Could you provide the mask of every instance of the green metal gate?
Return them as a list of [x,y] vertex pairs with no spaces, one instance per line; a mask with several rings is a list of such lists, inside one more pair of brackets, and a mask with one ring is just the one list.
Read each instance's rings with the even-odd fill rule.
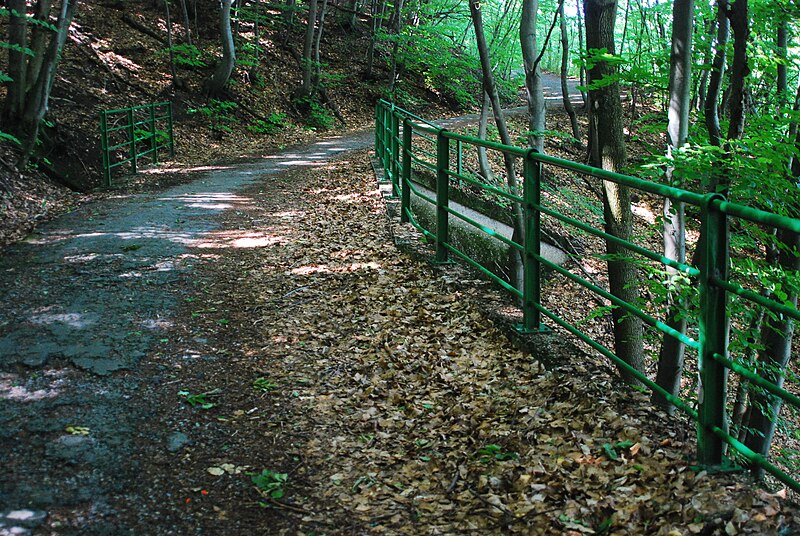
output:
[[149,163],[154,164],[159,162],[159,151],[168,151],[171,158],[175,155],[172,105],[170,101],[121,109],[100,111],[100,129],[103,173],[105,184],[111,186],[113,169],[129,163],[131,173],[137,173],[140,159],[149,159]]

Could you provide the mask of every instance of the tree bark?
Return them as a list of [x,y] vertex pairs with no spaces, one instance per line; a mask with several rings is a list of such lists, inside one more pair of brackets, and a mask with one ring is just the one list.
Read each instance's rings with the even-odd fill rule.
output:
[[217,66],[212,76],[205,81],[204,88],[207,94],[213,97],[221,94],[233,71],[235,63],[235,50],[231,25],[231,14],[232,0],[221,0],[221,8],[219,26],[222,44],[223,57]]
[[730,24],[728,16],[728,0],[718,0],[716,48],[708,85],[708,90],[705,100],[704,112],[706,125],[709,137],[709,141],[712,145],[721,146],[721,131],[719,115],[719,102],[726,63],[726,52],[730,31]]
[[191,46],[193,45],[188,11],[186,3],[186,0],[180,0],[181,10],[182,12],[186,43]]
[[[483,140],[486,140],[488,123],[488,117],[491,110],[491,104],[489,95],[486,92],[482,92],[483,97],[480,117],[478,127],[478,137]],[[478,156],[479,169],[480,173],[486,182],[490,183],[494,182],[494,175],[488,159],[486,147],[478,146],[477,150]]]
[[300,89],[300,96],[306,98],[312,96],[313,92],[313,63],[312,56],[314,39],[317,13],[318,0],[309,0],[309,4],[307,25],[301,62],[302,76],[302,85]]
[[530,132],[528,136],[530,146],[540,152],[544,152],[545,105],[539,63],[537,59],[538,53],[536,20],[538,9],[538,0],[522,0],[522,12],[520,26],[520,40],[524,66],[529,116],[529,128]]
[[[618,81],[607,85],[589,90],[589,108],[590,130],[589,136],[590,164],[608,170],[618,172],[624,167],[626,160],[622,112]],[[642,320],[615,306],[612,312],[615,354],[639,373],[644,371],[643,334]],[[617,5],[616,0],[583,0],[586,25],[586,42],[588,50],[606,49],[610,54],[615,54],[614,33]],[[632,239],[632,216],[629,189],[610,181],[603,181],[603,200],[606,232],[624,240]],[[636,303],[639,296],[637,271],[634,265],[626,260],[627,250],[607,239],[609,283],[611,293],[629,303]],[[588,71],[589,84],[616,74],[616,68],[605,61],[599,61]],[[634,376],[623,367],[619,366],[620,374],[625,381],[632,384],[638,383]]]
[[745,118],[745,81],[750,72],[747,55],[747,49],[750,31],[748,0],[736,0],[730,7],[730,21],[734,39],[734,50],[730,78],[730,121],[727,136],[728,140],[740,139],[743,135]]
[[580,130],[575,111],[570,98],[568,86],[569,45],[567,31],[567,26],[564,11],[564,4],[563,1],[559,3],[559,13],[562,55],[561,58],[561,71],[560,75],[563,106],[570,119],[573,138],[579,143],[580,137]]
[[[489,51],[484,32],[481,8],[478,0],[470,0],[469,5],[479,53],[482,71],[484,92],[489,95],[494,115],[495,122],[503,144],[512,145],[511,138],[506,123],[493,74]],[[507,184],[510,192],[515,195],[519,195],[519,189],[513,157],[504,153],[504,160],[507,176]],[[513,239],[519,243],[524,243],[524,217],[520,203],[513,203],[514,225]],[[522,289],[522,281],[521,275],[522,260],[521,255],[514,249],[511,256],[511,279],[516,288]]]
[[[688,135],[692,75],[691,71],[694,10],[694,0],[675,0],[673,4],[673,26],[671,42],[668,124],[667,131],[668,143],[667,154],[670,159],[686,142]],[[679,396],[686,345],[671,335],[663,334],[655,382],[673,396]],[[684,203],[665,197],[663,207],[663,234],[664,256],[682,263],[686,262],[685,211]],[[682,297],[681,274],[677,269],[666,266],[668,280],[667,309],[665,324],[682,334],[686,333],[685,301]],[[672,415],[676,408],[664,397],[654,392],[652,401]],[[680,188],[682,181],[674,177],[674,167],[669,166],[666,171],[667,183]]]
[[19,120],[19,137],[23,144],[23,149],[17,164],[17,168],[25,168],[33,152],[38,135],[40,125],[48,110],[49,98],[55,79],[55,74],[63,48],[67,38],[77,0],[63,0],[56,25],[57,31],[52,38],[43,58],[40,72],[33,87],[25,95],[23,112]]
[[398,80],[397,67],[397,63],[400,46],[400,34],[402,30],[402,13],[404,2],[404,0],[395,0],[395,11],[393,15],[392,22],[393,32],[395,37],[392,49],[391,64],[391,77],[389,91],[393,93]]
[[[5,125],[15,125],[22,113],[26,90],[26,56],[18,48],[27,48],[27,24],[24,17],[26,13],[26,0],[8,0],[8,6],[13,12],[10,18],[8,29],[8,42],[13,46],[8,51],[8,76],[13,80],[7,86],[7,94],[4,104],[3,117]],[[18,130],[12,128],[17,135]]]
[[319,27],[316,32],[314,46],[314,53],[313,51],[314,61],[313,78],[312,82],[314,87],[319,87],[321,76],[321,69],[320,48],[321,40],[324,29],[325,19],[328,2],[328,0],[323,0],[323,3],[319,13]]

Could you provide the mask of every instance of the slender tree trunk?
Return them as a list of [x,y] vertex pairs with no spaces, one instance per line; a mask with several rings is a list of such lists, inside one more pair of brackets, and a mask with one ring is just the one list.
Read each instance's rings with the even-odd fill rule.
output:
[[[26,56],[21,50],[27,48],[27,24],[24,17],[26,13],[26,0],[8,0],[8,8],[17,13],[10,16],[8,31],[8,42],[13,47],[8,50],[8,76],[13,80],[7,86],[7,92],[3,112],[4,125],[15,125],[22,113],[26,90]],[[14,129],[15,134],[20,132]]]
[[404,0],[395,0],[395,10],[392,21],[393,32],[395,37],[392,49],[391,64],[391,77],[389,91],[393,92],[398,81],[397,67],[398,63],[397,61],[400,48],[400,34],[402,30],[402,13],[404,2]]
[[[582,51],[584,50],[583,30],[581,22],[584,18],[581,15],[581,0],[576,0],[577,25],[578,43],[578,49]],[[581,62],[579,69],[579,84],[581,88],[586,87],[586,79],[587,75],[585,62]],[[583,103],[584,109],[588,106],[588,95],[586,89],[581,89],[580,91]]]
[[323,3],[319,13],[319,27],[316,33],[314,47],[314,65],[313,84],[315,87],[319,87],[321,78],[321,69],[320,46],[322,36],[324,29],[325,18],[328,2],[328,0],[323,0]]
[[67,38],[77,0],[63,0],[59,16],[56,25],[57,30],[46,51],[41,67],[41,72],[37,78],[35,84],[26,95],[24,105],[24,111],[20,119],[20,138],[23,142],[23,150],[17,163],[17,168],[25,168],[33,151],[38,135],[40,125],[48,110],[49,98],[55,79],[55,74],[63,48]]
[[173,87],[177,87],[178,85],[174,57],[172,33],[172,26],[170,8],[170,1],[166,0],[164,4],[165,6],[167,37],[167,42],[169,57],[171,79]]
[[204,88],[207,94],[213,97],[221,94],[233,71],[235,63],[235,51],[232,31],[231,26],[231,14],[232,0],[220,0],[221,8],[219,24],[219,28],[222,44],[223,57],[217,66],[212,76],[205,81]]
[[[482,91],[483,98],[481,111],[478,128],[478,138],[485,140],[487,139],[488,116],[491,111],[491,103],[489,95],[484,91]],[[478,146],[477,150],[478,154],[478,160],[480,173],[486,182],[491,183],[495,180],[493,172],[487,156],[487,151],[485,147]]]
[[180,0],[181,11],[183,19],[183,23],[185,32],[185,40],[188,45],[193,46],[190,24],[188,11],[187,7],[186,0]]
[[[694,16],[694,0],[675,0],[673,4],[673,23],[670,64],[668,126],[668,157],[672,158],[675,152],[685,144],[688,136],[690,101],[693,24]],[[671,335],[663,334],[655,382],[675,397],[679,396],[684,362],[685,345]],[[685,216],[684,204],[665,197],[663,208],[663,232],[664,256],[682,263],[686,262]],[[667,312],[665,324],[682,334],[686,333],[685,302],[680,282],[682,276],[676,268],[666,267],[668,279]],[[672,415],[675,409],[672,404],[658,393],[653,393],[653,401]],[[673,176],[674,169],[671,165],[666,172],[667,182],[673,186],[682,187],[682,181]]]
[[570,119],[573,138],[579,143],[580,137],[580,130],[575,111],[570,98],[568,86],[569,47],[566,21],[564,11],[564,3],[560,1],[559,8],[560,29],[562,54],[561,57],[561,71],[560,75],[563,106]]
[[538,48],[537,39],[536,19],[538,10],[538,0],[522,0],[522,12],[520,26],[520,40],[524,63],[529,115],[529,127],[530,133],[528,137],[530,146],[540,152],[544,152],[545,105],[539,63],[537,59]]
[[300,97],[310,97],[313,93],[313,63],[312,56],[317,14],[318,0],[309,0],[309,5],[307,19],[307,25],[301,62],[302,74],[302,85],[300,91]]
[[[478,0],[468,0],[481,63],[484,91],[490,96],[495,122],[503,144],[511,145],[512,143],[503,112],[493,74],[490,56],[483,28],[481,8]],[[513,239],[519,243],[524,243],[524,217],[521,205],[515,201],[513,205],[514,221],[514,228]],[[504,160],[507,176],[507,183],[510,193],[519,195],[519,189],[513,157],[504,153]],[[516,288],[522,289],[522,278],[520,277],[522,264],[522,257],[513,249],[511,259],[512,281]]]
[[[30,91],[36,83],[38,77],[42,72],[41,66],[44,60],[47,43],[47,39],[50,35],[51,31],[38,24],[33,24],[31,30],[31,37],[29,47],[33,51],[33,56],[28,59],[28,63],[25,75],[23,79],[26,93]],[[49,22],[52,4],[52,0],[41,0],[35,4],[34,18],[43,23]]]
[[730,24],[728,16],[728,0],[718,0],[716,48],[709,81],[704,110],[705,114],[705,121],[709,136],[709,141],[712,145],[721,146],[721,132],[719,114],[719,103],[722,85],[726,64],[726,52],[730,31]]
[[[622,108],[619,95],[619,83],[615,82],[589,91],[589,110],[590,126],[589,141],[591,165],[612,171],[620,172],[627,161],[623,130]],[[615,354],[637,371],[644,372],[643,331],[641,319],[615,306],[612,312]],[[614,33],[617,5],[616,0],[584,0],[584,10],[586,21],[586,44],[588,49],[605,49],[611,54],[615,54]],[[604,212],[606,233],[628,241],[632,238],[632,217],[630,195],[628,188],[609,181],[603,181]],[[606,244],[610,292],[627,303],[636,303],[639,296],[637,271],[634,265],[624,259],[628,251],[608,239]],[[604,61],[599,61],[588,71],[589,84],[615,74],[617,68]],[[631,385],[638,383],[634,376],[622,367],[618,367],[622,378]]]

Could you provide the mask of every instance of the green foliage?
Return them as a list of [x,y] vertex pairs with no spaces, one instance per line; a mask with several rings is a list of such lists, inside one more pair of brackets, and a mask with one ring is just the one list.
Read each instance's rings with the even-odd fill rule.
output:
[[274,390],[278,388],[278,385],[274,383],[265,377],[260,377],[253,381],[253,388],[258,391],[263,392],[269,392]]
[[[203,58],[203,53],[199,48],[192,44],[182,43],[171,47],[174,62],[176,65],[191,68],[203,68],[207,65]],[[163,56],[169,53],[170,49],[168,48],[161,51],[159,54]]]
[[265,119],[258,119],[247,127],[247,129],[254,133],[261,134],[273,134],[283,130],[289,126],[290,122],[285,113],[274,112]]
[[187,111],[191,114],[199,114],[209,119],[209,128],[213,131],[227,133],[233,132],[228,123],[239,121],[230,113],[238,108],[238,104],[232,101],[226,101],[214,99],[210,99],[207,105],[199,108],[192,108]]
[[319,128],[327,130],[333,127],[335,119],[331,112],[315,99],[310,97],[303,97],[295,101],[295,105],[301,109],[305,110],[305,116],[308,127],[315,129]]
[[210,401],[209,398],[217,395],[221,392],[217,389],[201,393],[192,394],[187,390],[182,390],[178,392],[178,395],[184,398],[187,403],[193,407],[199,406],[202,409],[210,409],[219,405]]
[[288,474],[275,472],[269,469],[263,469],[261,473],[247,473],[251,478],[252,482],[265,497],[272,499],[282,499],[285,495],[285,487],[288,482]]
[[12,135],[7,133],[0,130],[0,141],[9,141],[21,147],[21,143],[19,139]]
[[508,451],[504,451],[501,446],[494,444],[488,444],[477,451],[477,456],[480,462],[486,464],[492,461],[502,461],[515,460],[519,458],[519,456],[516,452]]

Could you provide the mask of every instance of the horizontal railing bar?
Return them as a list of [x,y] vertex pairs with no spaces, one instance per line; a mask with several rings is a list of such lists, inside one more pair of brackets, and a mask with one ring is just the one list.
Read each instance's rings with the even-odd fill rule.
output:
[[508,291],[519,298],[523,298],[523,293],[507,282],[489,270],[484,267],[478,262],[448,243],[443,243],[444,247],[486,275],[499,284]]
[[713,275],[710,279],[712,284],[732,293],[742,297],[765,307],[771,310],[788,316],[796,320],[800,320],[800,311],[792,307],[787,306],[753,291],[746,289],[735,283],[721,279]]
[[542,263],[595,293],[603,297],[641,319],[645,323],[661,332],[669,335],[690,347],[698,350],[700,346],[699,342],[678,331],[625,301],[594,284],[574,274],[568,270],[539,256],[533,255]]
[[781,388],[765,379],[753,371],[717,353],[713,353],[712,356],[715,360],[721,363],[731,370],[750,380],[753,383],[769,391],[777,397],[800,408],[800,397],[797,396]]
[[693,409],[682,399],[673,395],[647,378],[647,377],[599,343],[590,338],[576,327],[562,319],[540,304],[534,303],[534,307],[546,316],[593,348],[613,361],[623,368],[652,391],[656,392],[669,402],[686,413],[696,421],[698,418],[698,413]]
[[524,157],[528,154],[529,150],[513,146],[506,145],[499,143],[472,137],[444,130],[443,135],[447,138],[459,141],[478,147],[482,147],[507,153],[517,157]]
[[521,197],[492,186],[481,182],[476,179],[469,176],[448,170],[446,172],[449,176],[461,179],[465,181],[480,187],[484,190],[489,191],[513,201],[524,202],[524,199]]
[[418,197],[426,201],[431,204],[436,205],[437,201],[423,193],[418,189],[417,189],[416,185],[412,180],[407,183],[412,192]]
[[508,238],[494,230],[485,226],[452,208],[450,207],[444,207],[447,211],[463,221],[482,231],[486,234],[501,241],[502,242],[520,251],[524,251],[524,246]]
[[615,243],[650,259],[674,268],[690,276],[696,277],[700,275],[700,270],[694,267],[663,256],[620,238],[595,228],[576,219],[571,218],[556,211],[537,204],[533,204],[534,208],[565,223],[572,225],[593,235]]
[[800,219],[791,218],[768,212],[758,209],[720,200],[715,200],[711,203],[717,206],[720,211],[726,214],[740,218],[754,223],[758,223],[779,228],[797,233],[800,233]]

